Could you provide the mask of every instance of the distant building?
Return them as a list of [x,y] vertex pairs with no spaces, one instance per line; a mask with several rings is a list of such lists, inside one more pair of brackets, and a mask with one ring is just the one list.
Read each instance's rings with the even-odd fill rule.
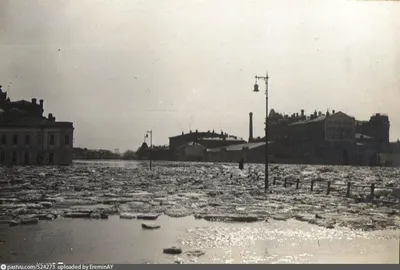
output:
[[194,132],[190,131],[189,133],[180,135],[169,138],[169,149],[174,160],[177,158],[178,154],[182,149],[181,147],[187,145],[189,143],[194,144],[198,144],[202,145],[205,149],[220,147],[237,144],[241,144],[246,143],[243,139],[228,134],[223,132],[219,133],[207,131],[208,132],[198,132],[197,130]]
[[24,100],[16,101],[12,101],[7,97],[7,93],[2,91],[0,86],[0,165],[68,165],[72,163],[73,135],[74,128],[72,122],[57,122],[54,116],[50,113],[47,118],[43,116],[43,100],[39,100],[39,104],[34,97],[31,102]]
[[209,162],[238,162],[241,158],[246,163],[265,163],[265,142],[254,142],[250,143],[231,145],[217,148],[207,149],[205,160]]
[[381,152],[384,151],[389,151],[390,147],[389,142],[390,124],[389,117],[386,115],[378,113],[372,116],[371,116],[369,121],[356,121],[356,132],[363,135],[363,137],[367,136],[371,138],[372,141],[376,144],[377,150]]
[[[300,161],[303,163],[326,164],[332,164],[375,165],[379,163],[378,157],[378,153],[385,152],[389,147],[389,130],[390,124],[387,116],[378,114],[371,117],[370,121],[358,121],[342,112],[328,111],[325,113],[315,111],[309,115],[305,115],[302,109],[301,114],[283,115],[271,110],[268,121],[268,139],[274,143],[268,152],[278,159],[283,158]],[[264,137],[253,141],[265,141]]]

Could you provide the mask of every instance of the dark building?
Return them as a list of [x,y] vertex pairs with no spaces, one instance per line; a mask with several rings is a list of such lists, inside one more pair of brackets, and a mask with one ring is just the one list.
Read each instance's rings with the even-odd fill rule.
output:
[[211,131],[203,132],[198,132],[197,130],[194,132],[191,131],[185,135],[182,131],[182,135],[175,136],[169,138],[169,148],[172,152],[177,149],[181,146],[190,142],[198,143],[202,145],[206,148],[213,148],[231,145],[236,144],[242,144],[246,142],[244,140],[235,136],[228,135],[228,134],[221,131],[221,133],[215,133],[214,131],[210,132]]
[[[274,143],[269,148],[269,153],[274,156],[274,159],[280,160],[284,159],[300,161],[304,163],[327,164],[336,164],[373,165],[380,161],[377,160],[378,153],[385,151],[388,146],[389,123],[388,117],[377,114],[371,117],[370,121],[361,122],[341,112],[329,111],[325,113],[315,111],[307,117],[302,109],[301,114],[283,115],[271,110],[268,121],[268,139]],[[265,141],[265,138],[260,138],[259,141]]]
[[389,140],[390,124],[389,117],[386,115],[378,113],[372,116],[371,116],[369,121],[357,121],[356,126],[356,132],[363,135],[365,138],[365,135],[371,138],[376,145],[379,151],[389,151],[390,147],[389,144]]
[[5,165],[31,165],[44,164],[67,165],[72,163],[73,135],[74,128],[72,122],[58,122],[54,116],[50,113],[47,118],[43,116],[43,99],[37,103],[37,99],[33,98],[31,102],[24,100],[16,101],[12,101],[7,97],[7,93],[3,92],[0,86],[0,164]]

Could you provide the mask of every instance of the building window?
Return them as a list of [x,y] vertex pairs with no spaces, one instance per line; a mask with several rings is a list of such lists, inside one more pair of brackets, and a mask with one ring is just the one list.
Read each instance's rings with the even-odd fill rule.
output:
[[15,164],[17,163],[17,154],[18,153],[14,152],[12,154],[12,163]]
[[3,164],[5,161],[5,154],[6,153],[2,152],[0,154],[0,164]]
[[50,143],[48,144],[53,145],[54,145],[54,135],[50,135]]
[[65,138],[65,145],[69,145],[70,143],[69,135],[66,135]]
[[18,145],[18,135],[14,135],[13,138],[13,143],[14,145]]
[[49,164],[53,164],[54,160],[54,154],[53,153],[49,153]]
[[25,141],[26,145],[30,145],[30,135],[26,135]]
[[1,143],[2,145],[6,145],[6,136],[4,133],[1,137]]
[[29,163],[29,152],[25,152],[25,156],[24,161],[25,161],[25,165],[28,165]]

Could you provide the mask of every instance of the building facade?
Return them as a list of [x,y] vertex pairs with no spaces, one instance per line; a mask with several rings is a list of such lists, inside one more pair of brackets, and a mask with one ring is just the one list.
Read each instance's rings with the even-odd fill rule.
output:
[[7,94],[0,90],[0,165],[67,165],[72,164],[73,136],[74,128],[72,122],[57,122],[54,116],[50,113],[47,118],[43,116],[43,99],[38,104],[36,98],[29,102],[24,100],[13,102],[7,97]]

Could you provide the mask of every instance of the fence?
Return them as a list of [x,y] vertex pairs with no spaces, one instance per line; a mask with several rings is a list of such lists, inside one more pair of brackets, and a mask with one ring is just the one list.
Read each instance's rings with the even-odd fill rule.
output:
[[[332,181],[326,180],[328,181],[322,180],[314,180],[303,182],[298,178],[294,180],[285,178],[279,180],[275,176],[272,181],[272,185],[276,185],[281,184],[285,188],[289,186],[295,185],[295,189],[300,189],[300,185],[309,184],[311,192],[315,192],[317,186],[321,186],[321,182],[325,185],[317,191],[320,191],[326,192],[326,195],[330,195],[332,191],[339,191],[337,187],[342,187],[346,192],[346,197],[350,199],[352,190],[361,188],[364,189],[368,189],[368,194],[371,201],[373,201],[374,196],[380,196],[383,194],[377,194],[374,192],[378,189],[388,190],[392,190],[400,189],[400,187],[377,187],[375,182],[370,185],[356,185],[349,181],[345,184],[332,183]],[[379,201],[381,202],[394,203],[390,201]]]

